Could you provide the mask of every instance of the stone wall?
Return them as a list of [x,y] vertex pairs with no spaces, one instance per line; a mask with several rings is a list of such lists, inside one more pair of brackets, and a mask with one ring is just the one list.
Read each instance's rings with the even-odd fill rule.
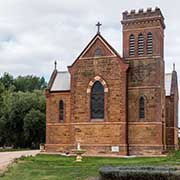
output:
[[[118,57],[109,52],[110,50],[102,44],[101,40],[97,40],[92,46],[85,54],[82,58],[78,59],[74,65],[69,68],[71,75],[71,80],[72,103],[71,101],[72,108],[71,119],[73,123],[74,135],[74,143],[80,142],[85,149],[89,152],[94,153],[111,153],[111,146],[119,146],[120,150],[119,154],[127,155],[126,148],[127,144],[126,143],[126,100],[126,74],[127,66],[120,57]],[[91,119],[90,110],[90,106],[91,88],[96,81],[100,81],[104,88],[105,97],[104,114],[104,119]],[[102,47],[102,57],[92,57],[97,47]]]
[[[165,148],[165,100],[164,77],[164,61],[163,56],[164,46],[164,20],[162,15],[159,9],[153,11],[149,9],[147,12],[141,10],[137,12],[131,11],[130,13],[126,12],[123,13],[123,19],[122,23],[123,27],[123,56],[129,64],[128,77],[128,137],[129,151],[130,155],[137,154],[161,154]],[[147,54],[147,35],[149,32],[152,33],[152,54]],[[129,54],[129,39],[132,34],[134,35],[135,39],[134,51],[134,55]],[[140,118],[139,113],[139,100],[142,96],[144,99],[144,118]],[[138,37],[141,33],[143,37],[143,54],[141,55],[138,54]]]
[[[47,99],[46,142],[46,151],[71,152],[80,143],[82,148],[86,150],[89,155],[103,154],[136,155],[162,154],[166,149],[166,143],[169,149],[178,149],[177,111],[178,107],[178,89],[173,96],[167,97],[165,103],[164,74],[164,19],[160,10],[157,8],[153,11],[150,9],[145,12],[141,10],[137,13],[133,11],[123,13],[123,59],[118,54],[104,39],[100,34],[96,35],[72,65],[68,67],[71,77],[71,91],[65,92],[46,92]],[[92,86],[97,80],[104,86],[104,119],[91,119],[90,107],[91,91]],[[153,36],[153,51],[152,55],[147,55],[147,35],[150,31]],[[138,56],[138,36],[141,32],[144,37],[144,55]],[[132,33],[135,37],[135,54],[129,57],[129,37]],[[63,122],[59,121],[59,100],[63,100],[65,104],[65,117]],[[144,119],[139,117],[139,98],[144,97],[145,103]],[[95,52],[98,47],[101,51],[101,56],[95,56]],[[118,152],[112,152],[112,147],[120,147]]]
[[[47,94],[46,92],[46,150],[49,151],[65,151],[70,144],[72,143],[71,136],[72,132],[70,122],[71,108],[70,103],[71,97],[70,92],[58,92],[52,93],[48,92]],[[62,100],[63,100],[64,104],[64,120],[63,122],[59,120],[59,101]]]
[[166,99],[166,133],[167,133],[166,137],[167,149],[170,150],[177,150],[179,148],[178,141],[178,115],[177,117],[178,111],[178,98],[176,93],[175,95],[167,96]]

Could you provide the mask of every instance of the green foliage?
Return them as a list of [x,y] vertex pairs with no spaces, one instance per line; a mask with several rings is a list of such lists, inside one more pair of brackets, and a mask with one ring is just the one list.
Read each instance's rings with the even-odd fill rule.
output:
[[29,145],[27,146],[31,147],[35,147],[39,146],[39,142],[44,142],[45,140],[45,114],[40,111],[41,110],[35,110],[33,109],[28,112],[30,113],[27,113],[24,119],[24,125],[23,130],[24,128],[24,133],[25,139]]
[[43,77],[41,78],[34,76],[19,76],[15,79],[14,83],[16,88],[16,91],[24,91],[22,92],[30,91],[32,92],[33,90],[37,89],[41,90],[39,89],[44,89],[46,87],[46,83],[44,78]]
[[1,78],[0,77],[0,82],[3,84],[6,89],[10,89],[13,85],[14,87],[14,81],[13,76],[8,73],[5,72]]
[[5,88],[2,82],[0,82],[0,95],[4,92]]
[[33,148],[39,146],[40,143],[44,142],[45,136],[45,98],[43,89],[46,84],[45,79],[33,76],[26,76],[24,77],[20,76],[15,79],[10,75],[8,73],[4,73],[3,77],[0,78],[0,146],[12,146],[15,148],[21,147],[19,148]]
[[104,167],[100,168],[99,172],[102,180],[144,180],[144,178],[147,180],[155,180],[159,179],[163,180],[167,180],[171,179],[172,180],[180,179],[180,173],[179,173],[177,168],[158,167],[152,166],[146,166],[138,167],[140,166],[134,167],[136,166],[130,167],[125,167],[119,166],[121,167],[116,167],[106,166],[108,167]]
[[5,89],[4,85],[0,82],[0,108],[1,106],[0,111],[0,118],[2,116],[2,112],[3,100],[3,93],[5,90]]
[[[133,168],[146,165],[147,166],[160,167],[158,166],[164,167],[164,165],[167,170],[169,166],[173,169],[177,167],[180,163],[179,161],[180,157],[180,153],[176,152],[176,153],[171,154],[171,160],[168,155],[168,157],[155,157],[149,158],[145,157],[121,158],[116,158],[88,157],[84,157],[81,163],[75,161],[75,157],[66,157],[58,155],[47,155],[41,154],[34,157],[27,157],[22,159],[18,161],[18,163],[13,165],[5,175],[0,179],[7,180],[11,180],[15,177],[19,180],[39,179],[44,180],[44,179],[49,180],[86,180],[90,177],[98,177],[98,170],[103,166],[122,166],[125,168]],[[174,158],[172,159],[173,155],[179,159],[177,160]]]
[[8,73],[4,73],[2,77],[0,79],[0,83],[2,83],[5,88],[5,89],[13,91],[22,91],[24,92],[29,91],[31,92],[35,90],[43,90],[47,85],[46,81],[45,81],[44,77],[39,77],[30,75],[24,76],[18,76],[17,78],[13,78],[13,76]]
[[[10,94],[10,97],[8,101],[8,108],[6,114],[7,119],[6,122],[6,127],[7,131],[6,134],[7,144],[8,146],[21,147],[29,147],[34,146],[34,143],[41,143],[40,141],[38,142],[37,139],[42,140],[44,139],[45,119],[45,98],[43,92],[36,92],[38,91],[30,93],[31,92],[15,92]],[[36,130],[35,127],[33,130],[32,125],[34,126],[35,125],[30,123],[34,122],[35,120],[37,124]],[[38,131],[38,127],[42,132],[37,134],[37,138],[34,134]],[[28,133],[32,133],[32,137],[31,134],[27,135],[27,131],[28,127],[29,129]],[[37,115],[37,117],[34,117],[34,115]],[[32,118],[35,118],[33,122]],[[41,129],[44,128],[43,130]],[[30,139],[27,138],[29,137]]]
[[6,123],[7,121],[5,117],[3,116],[1,116],[0,119],[0,145],[2,145],[6,143],[6,130],[5,132],[6,128]]

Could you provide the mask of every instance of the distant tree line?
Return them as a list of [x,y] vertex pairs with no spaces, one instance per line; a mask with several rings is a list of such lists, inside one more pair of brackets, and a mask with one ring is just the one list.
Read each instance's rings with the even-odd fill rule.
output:
[[45,142],[45,101],[44,90],[46,86],[45,80],[43,77],[29,76],[19,76],[15,78],[8,73],[4,73],[4,74],[0,79],[0,147],[11,146],[14,148],[35,148],[39,147],[39,144]]

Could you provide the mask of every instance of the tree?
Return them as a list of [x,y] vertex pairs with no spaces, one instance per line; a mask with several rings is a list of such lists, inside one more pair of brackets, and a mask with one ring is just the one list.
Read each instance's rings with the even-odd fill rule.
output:
[[16,86],[16,91],[22,91],[24,92],[29,91],[31,92],[36,89],[37,90],[41,90],[45,88],[46,87],[46,83],[44,77],[39,78],[39,77],[34,76],[30,75],[32,76],[27,75],[29,76],[19,76],[14,80],[15,88]]
[[3,101],[3,92],[4,94],[5,89],[4,85],[0,82],[0,118],[2,115]]
[[33,147],[31,148],[37,147],[35,148],[39,147],[39,144],[45,141],[45,114],[41,112],[38,110],[33,109],[28,112],[30,113],[27,113],[24,119],[24,125],[23,127],[24,131],[24,135],[26,142],[28,146],[29,147]]
[[14,85],[14,81],[13,76],[6,72],[5,72],[1,78],[0,77],[0,81],[6,89],[8,89],[12,86]]
[[45,136],[45,112],[46,106],[44,92],[44,88],[46,87],[46,83],[44,77],[40,78],[35,76],[20,76],[14,79],[9,73],[5,73],[0,79],[0,146],[12,146],[16,148],[18,147],[22,148],[29,147],[36,147],[42,142],[44,142]]
[[2,82],[0,82],[0,95],[4,92],[5,88]]
[[[25,139],[24,122],[25,118],[32,110],[33,109],[43,114],[44,114],[44,118],[41,114],[41,117],[43,117],[41,122],[44,124],[45,122],[45,97],[43,91],[37,90],[33,92],[16,92],[6,93],[6,95],[3,99],[4,103],[3,115],[4,117],[2,122],[0,121],[3,124],[5,120],[5,125],[2,126],[5,133],[5,135],[0,134],[1,138],[0,139],[5,136],[6,140],[5,144],[7,144],[16,147],[29,147],[29,142],[32,140],[27,140],[27,133]],[[40,128],[44,126],[42,125],[41,127],[38,123],[37,129],[39,126]]]
[[7,118],[6,120],[5,116],[1,116],[0,119],[0,147],[7,143],[6,132],[6,124]]
[[2,87],[4,87],[0,85],[0,89],[1,89],[0,92],[0,146],[9,145],[11,145],[11,140],[10,140],[12,135],[10,131],[9,130],[9,126],[8,122],[10,109],[10,103],[12,92],[11,90],[6,90],[5,88],[1,88]]

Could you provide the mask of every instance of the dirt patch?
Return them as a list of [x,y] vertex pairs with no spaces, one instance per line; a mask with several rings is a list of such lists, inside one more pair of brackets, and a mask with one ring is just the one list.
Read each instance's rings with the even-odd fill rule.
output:
[[41,151],[37,150],[30,150],[28,151],[21,151],[5,152],[0,152],[0,174],[4,174],[2,173],[7,170],[8,166],[15,161],[15,159],[19,158],[23,156],[34,156],[36,155]]

